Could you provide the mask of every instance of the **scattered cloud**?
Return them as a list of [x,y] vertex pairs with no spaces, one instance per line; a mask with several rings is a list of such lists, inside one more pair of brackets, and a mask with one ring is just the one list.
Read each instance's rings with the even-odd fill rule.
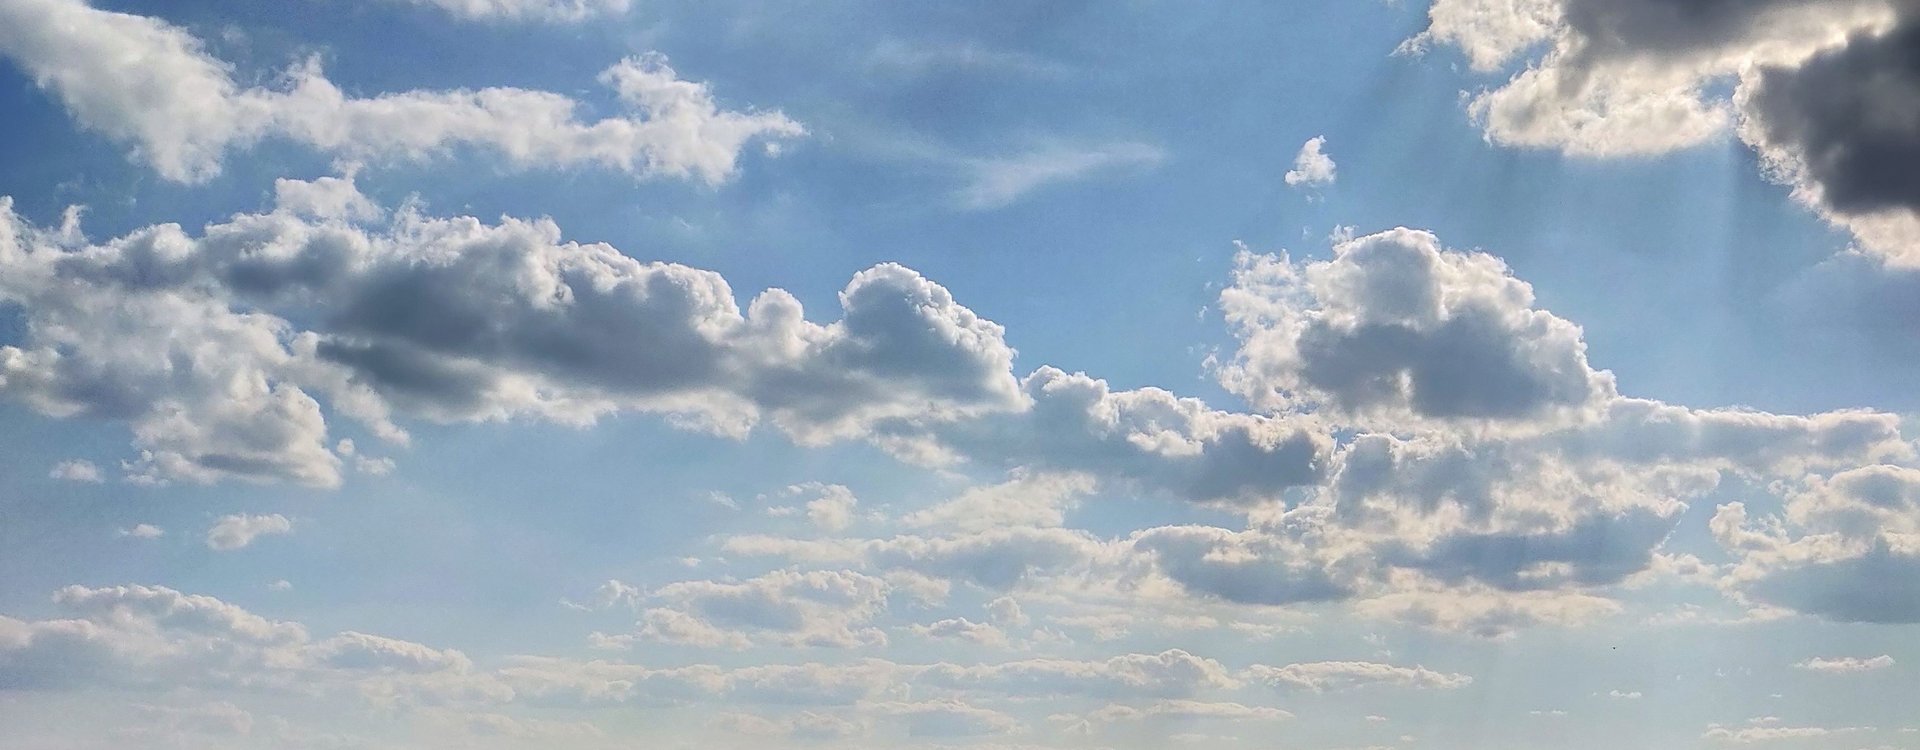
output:
[[289,534],[292,530],[292,522],[281,514],[258,515],[236,514],[221,517],[206,533],[206,546],[217,551],[232,551],[250,546],[257,538],[264,536]]
[[[268,138],[288,140],[343,159],[365,162],[422,160],[462,148],[481,148],[515,169],[593,166],[643,177],[677,177],[718,185],[734,173],[740,153],[748,143],[801,136],[805,128],[777,111],[745,112],[721,109],[705,84],[681,80],[658,54],[625,59],[601,72],[598,81],[613,91],[628,115],[590,122],[576,119],[582,104],[560,93],[512,88],[396,92],[362,98],[348,94],[326,76],[314,58],[285,72],[283,88],[246,88],[235,81],[230,65],[209,55],[202,42],[183,29],[156,18],[95,9],[81,0],[33,0],[0,7],[0,54],[21,67],[42,88],[58,98],[81,125],[131,149],[133,156],[173,182],[203,182],[218,174],[225,155]],[[483,0],[424,0],[472,17],[506,17],[510,11],[574,7],[583,11],[603,4]],[[127,58],[142,60],[140,66],[116,63]]]
[[1289,186],[1304,187],[1319,187],[1331,185],[1337,180],[1337,166],[1333,159],[1323,151],[1327,140],[1324,136],[1317,136],[1305,142],[1295,158],[1293,169],[1284,174],[1284,180]]

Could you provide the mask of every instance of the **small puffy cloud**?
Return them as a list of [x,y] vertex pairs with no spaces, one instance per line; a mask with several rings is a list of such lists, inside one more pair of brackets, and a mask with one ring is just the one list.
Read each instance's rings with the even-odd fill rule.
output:
[[879,702],[862,704],[859,709],[865,713],[897,719],[904,722],[909,736],[920,738],[956,738],[1008,734],[1016,731],[1022,726],[1018,720],[1005,713],[950,699],[919,702]]
[[1066,511],[1078,498],[1094,490],[1095,480],[1086,474],[1058,474],[1017,472],[1007,482],[970,488],[959,495],[938,505],[908,514],[899,521],[909,527],[954,529],[964,531],[977,531],[1006,526],[1056,527],[1062,525]]
[[1219,662],[1180,650],[1170,650],[1156,654],[1127,654],[1103,660],[1087,661],[1047,658],[969,666],[934,664],[916,677],[917,682],[939,687],[1009,691],[1034,696],[1063,695],[1114,695],[1182,697],[1209,690],[1237,688],[1244,684]]
[[1725,726],[1717,724],[1710,725],[1702,735],[1702,739],[1734,744],[1748,744],[1781,741],[1803,740],[1868,731],[1862,727],[1783,726],[1771,721],[1758,720],[1745,726]]
[[236,514],[221,517],[207,532],[206,543],[209,548],[218,551],[231,551],[246,547],[262,536],[287,534],[292,532],[292,521],[280,514],[255,515]]
[[1247,671],[1250,679],[1278,687],[1300,688],[1316,692],[1344,690],[1377,685],[1421,689],[1458,689],[1471,684],[1474,680],[1468,675],[1433,671],[1420,666],[1404,667],[1380,663],[1351,661],[1347,662],[1320,662],[1292,664],[1280,667],[1256,665]]
[[1332,158],[1323,151],[1326,141],[1325,136],[1317,136],[1305,142],[1296,156],[1293,168],[1284,174],[1284,180],[1289,186],[1304,187],[1317,187],[1330,185],[1335,183],[1337,166]]
[[1017,600],[1011,597],[1000,597],[991,601],[986,605],[989,621],[1002,627],[1024,627],[1030,623],[1030,619]]
[[818,497],[805,503],[806,516],[815,526],[828,531],[843,531],[853,522],[853,514],[858,501],[848,488],[838,485],[827,485],[820,488]]
[[745,648],[761,640],[783,645],[842,648],[885,644],[885,634],[869,623],[885,609],[892,585],[881,579],[850,571],[777,571],[741,582],[687,581],[660,586],[648,598],[663,605],[642,612],[642,638],[710,647]]
[[1205,702],[1189,700],[1164,700],[1141,706],[1113,704],[1090,713],[1088,719],[1104,722],[1135,721],[1158,719],[1181,721],[1212,720],[1217,721],[1280,721],[1295,718],[1290,712],[1273,707],[1253,706],[1230,702]]
[[[33,0],[0,6],[0,52],[61,101],[81,125],[124,145],[168,180],[198,182],[214,177],[227,153],[271,137],[292,141],[338,157],[363,161],[420,160],[468,147],[496,153],[508,167],[524,169],[595,165],[643,177],[684,177],[715,185],[730,177],[747,143],[802,135],[803,127],[778,112],[744,112],[721,109],[705,84],[680,80],[659,56],[629,58],[605,70],[599,78],[628,114],[592,122],[577,119],[582,103],[559,93],[512,88],[387,93],[365,98],[348,95],[311,61],[286,71],[284,89],[248,88],[235,81],[229,63],[210,57],[199,38],[158,18],[97,10],[81,0]],[[626,1],[562,2],[531,0],[423,0],[472,16],[501,17],[549,9],[584,11]],[[140,59],[140,65],[118,64],[123,59]]]
[[463,672],[472,668],[472,661],[459,651],[435,649],[416,643],[349,631],[314,644],[310,653],[318,662],[327,666],[344,669],[414,673],[449,671]]
[[1885,654],[1869,658],[1844,657],[1836,658],[1815,657],[1793,664],[1796,669],[1834,674],[1874,671],[1894,666],[1895,660],[1890,656]]
[[468,20],[492,22],[516,21],[579,22],[595,18],[618,16],[628,13],[633,0],[388,0],[392,2],[404,2],[419,6],[436,8],[454,17]]
[[116,532],[117,536],[125,538],[146,539],[155,539],[164,536],[165,532],[161,527],[150,524],[141,523],[131,527],[122,529]]
[[49,472],[50,478],[66,481],[85,483],[100,483],[104,481],[104,477],[99,467],[90,461],[79,459],[58,462]]
[[951,618],[930,623],[909,625],[909,630],[920,636],[931,639],[946,639],[966,641],[980,645],[1005,647],[1008,643],[1008,636],[1000,628],[988,623],[978,623],[962,618]]

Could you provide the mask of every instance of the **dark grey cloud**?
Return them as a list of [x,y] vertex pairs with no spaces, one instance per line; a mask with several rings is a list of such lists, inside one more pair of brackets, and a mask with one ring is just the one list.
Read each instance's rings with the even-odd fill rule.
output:
[[1861,556],[1843,559],[1788,566],[1774,570],[1744,589],[1752,597],[1762,602],[1840,622],[1899,624],[1920,623],[1920,555],[1911,550],[1895,551],[1883,542],[1876,544]]
[[1797,177],[1816,189],[1822,206],[1845,216],[1891,210],[1920,211],[1920,15],[1910,13],[1892,30],[1885,33],[1857,32],[1842,46],[1817,54],[1799,65],[1775,65],[1760,69],[1749,81],[1744,100],[1749,132],[1764,148],[1784,154],[1797,169]]

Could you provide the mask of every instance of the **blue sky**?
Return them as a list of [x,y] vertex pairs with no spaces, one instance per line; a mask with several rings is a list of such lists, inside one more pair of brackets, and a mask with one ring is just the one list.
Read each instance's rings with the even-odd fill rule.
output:
[[1453,0],[1341,3],[712,3],[605,0],[299,0],[281,4],[0,0],[0,459],[0,747],[1135,748],[1920,747],[1901,697],[1920,691],[1920,448],[1915,442],[1920,190],[1912,182],[1913,15],[1901,0],[1782,0],[1725,8],[1668,0]]

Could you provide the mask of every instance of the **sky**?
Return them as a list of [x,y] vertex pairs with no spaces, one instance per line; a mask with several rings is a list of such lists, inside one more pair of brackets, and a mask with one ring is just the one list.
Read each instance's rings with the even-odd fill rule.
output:
[[1920,390],[1920,6],[1908,0],[1369,0],[1317,3],[569,0],[0,0],[0,559],[0,749],[239,748],[1518,750],[1529,748],[1920,749]]

